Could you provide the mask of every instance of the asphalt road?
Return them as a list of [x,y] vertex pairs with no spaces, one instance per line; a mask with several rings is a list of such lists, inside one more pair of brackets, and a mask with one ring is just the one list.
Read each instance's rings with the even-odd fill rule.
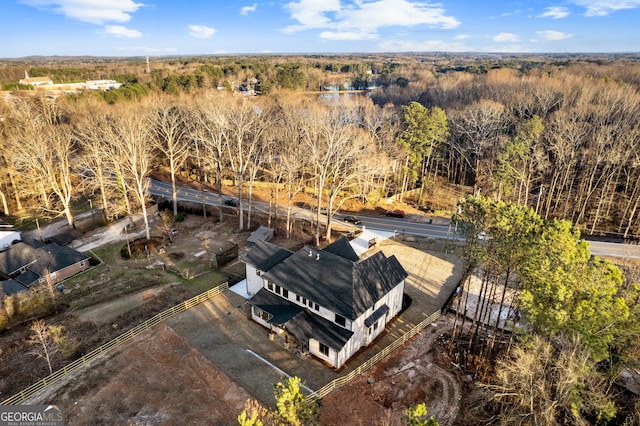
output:
[[[365,227],[369,229],[434,238],[464,240],[449,226],[411,222],[405,218],[398,218],[357,216],[363,222],[358,225],[351,225],[360,228]],[[593,241],[588,241],[592,255],[626,258],[640,259],[640,246],[620,243]],[[177,194],[178,200],[198,203],[202,203],[203,194],[200,190],[180,187]],[[171,185],[152,179],[149,191],[151,195],[161,196],[171,200]],[[310,211],[297,207],[293,209],[293,217],[309,220],[315,220],[315,214]],[[218,194],[204,192],[204,201],[206,205],[219,206]],[[268,203],[254,201],[254,209],[264,212],[268,211]],[[333,217],[335,222],[345,223],[341,220],[345,215],[337,214]],[[286,214],[284,207],[279,206],[281,214]],[[232,197],[222,196],[224,200]]]

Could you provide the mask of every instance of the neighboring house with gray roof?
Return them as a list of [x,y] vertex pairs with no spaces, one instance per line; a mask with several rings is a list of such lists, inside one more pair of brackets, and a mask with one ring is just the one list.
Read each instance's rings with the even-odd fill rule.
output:
[[276,333],[286,333],[287,338],[300,345],[303,352],[312,354],[335,368],[339,368],[361,348],[368,345],[380,335],[388,322],[398,314],[402,307],[405,280],[408,274],[394,256],[387,257],[380,251],[365,259],[360,260],[344,237],[323,249],[307,246],[294,253],[269,243],[259,242],[243,259],[247,265],[247,281],[248,293],[254,296],[248,301],[252,306],[252,319]]
[[20,290],[20,286],[28,288],[45,282],[47,271],[53,283],[57,283],[90,267],[89,257],[85,254],[64,246],[53,243],[44,244],[35,241],[31,244],[22,241],[14,244],[4,251],[0,252],[0,281],[13,281],[3,285],[3,289]]

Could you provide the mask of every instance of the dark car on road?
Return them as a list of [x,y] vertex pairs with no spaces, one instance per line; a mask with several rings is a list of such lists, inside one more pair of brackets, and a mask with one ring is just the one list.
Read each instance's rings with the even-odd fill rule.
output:
[[394,210],[390,210],[386,212],[386,216],[399,218],[403,218],[405,217],[405,213],[403,210],[395,209]]
[[355,216],[351,215],[348,215],[343,217],[343,221],[345,222],[349,222],[353,224],[357,225],[361,224],[361,220],[359,219]]
[[233,198],[228,198],[223,201],[224,205],[232,207],[238,207],[238,200],[237,200]]

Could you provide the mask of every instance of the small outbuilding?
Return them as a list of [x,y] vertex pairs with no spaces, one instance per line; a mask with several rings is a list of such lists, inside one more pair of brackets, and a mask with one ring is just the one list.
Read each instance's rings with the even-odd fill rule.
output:
[[264,241],[268,242],[273,238],[274,234],[274,229],[265,226],[261,226],[251,234],[246,241],[251,245],[255,245],[257,241]]

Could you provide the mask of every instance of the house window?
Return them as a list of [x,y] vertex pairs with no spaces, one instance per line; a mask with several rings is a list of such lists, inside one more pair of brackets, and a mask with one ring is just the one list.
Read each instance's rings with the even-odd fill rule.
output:
[[305,306],[307,303],[307,299],[303,297],[302,300],[302,302]]
[[300,302],[301,299],[299,295],[296,295],[296,301],[299,302]]
[[318,304],[316,302],[314,305],[314,309],[317,311],[319,311],[319,307],[320,308]]
[[260,318],[264,321],[269,321],[269,320],[271,317],[271,315],[265,311],[256,306],[253,307],[255,316],[256,316]]
[[283,288],[282,291],[282,295],[283,297],[288,299],[288,293],[289,293],[287,289]]
[[259,276],[261,275],[261,271],[258,269],[256,269],[256,275]]
[[319,343],[319,352],[328,357],[329,355],[329,347],[323,344],[324,343]]
[[279,285],[275,285],[275,293],[280,294],[281,294],[281,287]]
[[269,290],[273,292],[274,290],[274,288],[273,283],[269,282],[268,282],[267,286],[268,290]]
[[83,259],[81,262],[80,260],[79,267],[81,267],[81,268],[85,266],[85,262]]
[[335,314],[335,318],[334,322],[339,325],[343,327],[346,327],[346,318],[341,316],[337,314]]

